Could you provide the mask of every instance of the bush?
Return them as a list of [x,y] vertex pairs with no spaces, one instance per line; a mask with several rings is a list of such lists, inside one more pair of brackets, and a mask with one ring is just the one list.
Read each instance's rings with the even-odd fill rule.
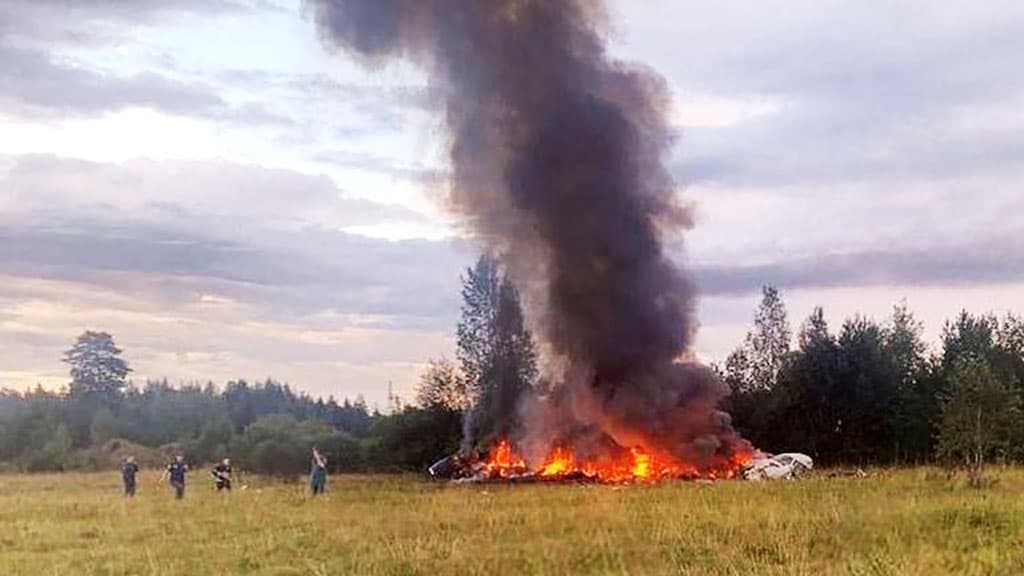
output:
[[371,469],[368,458],[366,446],[367,442],[359,440],[349,435],[342,433],[335,433],[329,437],[321,440],[317,443],[318,448],[327,461],[329,471],[333,473],[344,472],[364,472]]
[[28,453],[25,468],[30,472],[51,472],[62,471],[71,467],[72,461],[72,440],[66,425],[60,424],[41,450]]
[[1003,383],[987,363],[979,361],[965,364],[957,368],[941,406],[937,454],[948,462],[960,464],[966,471],[971,485],[977,487],[984,486],[983,476],[985,463],[994,459],[1005,459],[1015,455],[1021,440],[1020,428],[1022,421],[1020,394],[1016,388]]
[[309,471],[310,454],[313,446],[329,442],[335,434],[327,424],[315,421],[298,421],[292,414],[275,414],[259,418],[246,428],[239,442],[235,442],[232,446],[237,458],[246,469],[253,472],[286,478],[291,478]]
[[368,446],[370,464],[377,469],[395,471],[423,471],[440,457],[458,451],[462,433],[462,414],[446,408],[409,408],[402,412],[388,416],[381,417],[374,426],[371,436],[375,441]]

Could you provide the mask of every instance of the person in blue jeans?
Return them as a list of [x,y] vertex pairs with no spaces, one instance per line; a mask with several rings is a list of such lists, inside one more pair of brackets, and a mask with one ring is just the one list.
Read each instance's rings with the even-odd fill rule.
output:
[[325,492],[327,477],[327,461],[318,450],[316,447],[313,448],[312,457],[310,479],[311,488],[313,496],[322,494]]
[[168,466],[161,479],[165,476],[169,478],[170,484],[174,489],[176,499],[183,499],[185,490],[186,474],[188,467],[184,460],[183,456],[179,454],[175,458]]

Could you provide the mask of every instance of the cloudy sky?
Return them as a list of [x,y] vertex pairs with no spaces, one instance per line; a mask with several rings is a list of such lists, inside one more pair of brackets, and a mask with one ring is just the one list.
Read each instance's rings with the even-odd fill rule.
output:
[[[370,72],[324,49],[300,0],[3,0],[0,4],[0,387],[61,386],[68,380],[59,354],[86,328],[113,332],[136,371],[135,378],[166,377],[173,381],[279,378],[314,394],[364,397],[384,407],[388,381],[407,396],[427,358],[452,354],[460,271],[475,258],[474,244],[442,210],[446,187],[445,134],[422,73],[401,62]],[[618,58],[642,62],[664,74],[675,91],[678,143],[670,161],[683,198],[697,206],[698,222],[677,258],[694,269],[702,289],[699,355],[721,360],[745,333],[762,282],[782,286],[795,325],[820,303],[834,322],[857,311],[881,319],[904,297],[935,338],[944,319],[959,310],[1024,312],[1024,104],[1024,3],[1015,0],[870,2],[722,0],[612,0],[611,51]]]

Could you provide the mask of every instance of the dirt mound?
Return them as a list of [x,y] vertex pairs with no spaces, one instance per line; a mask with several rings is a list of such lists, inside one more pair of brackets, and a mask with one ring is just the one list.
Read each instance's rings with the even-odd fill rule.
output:
[[134,456],[140,467],[145,468],[155,468],[164,466],[172,455],[180,451],[180,446],[172,444],[154,448],[143,446],[124,439],[114,438],[106,442],[97,449],[104,464],[114,467],[120,466],[121,462],[128,456]]

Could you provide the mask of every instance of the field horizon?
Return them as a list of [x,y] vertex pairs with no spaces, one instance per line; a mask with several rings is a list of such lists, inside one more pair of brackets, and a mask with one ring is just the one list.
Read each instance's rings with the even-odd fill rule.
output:
[[332,477],[327,496],[311,498],[304,483],[284,483],[260,477],[243,478],[249,489],[218,495],[204,473],[193,474],[184,501],[175,501],[166,485],[157,486],[158,471],[147,470],[140,476],[139,493],[133,500],[122,497],[117,473],[0,475],[0,574],[193,574],[366,574],[370,575],[445,574],[1004,574],[1024,572],[1024,468],[996,470],[991,488],[971,490],[936,467],[873,471],[868,478],[835,478],[822,473],[801,481],[763,482],[726,481],[717,483],[671,482],[652,485],[453,485],[428,482],[417,476],[347,475]]

